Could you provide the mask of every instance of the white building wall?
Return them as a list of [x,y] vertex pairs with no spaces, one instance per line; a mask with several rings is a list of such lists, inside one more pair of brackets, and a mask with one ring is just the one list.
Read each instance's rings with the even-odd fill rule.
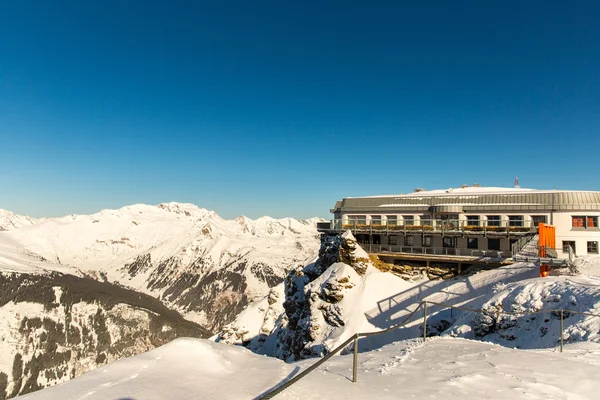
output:
[[600,242],[600,228],[572,228],[572,216],[596,216],[600,221],[600,212],[582,211],[577,211],[575,212],[558,212],[554,214],[554,224],[556,227],[556,244],[559,254],[566,258],[568,254],[562,254],[563,241],[574,241],[576,246],[576,255],[587,255],[587,242],[590,241]]

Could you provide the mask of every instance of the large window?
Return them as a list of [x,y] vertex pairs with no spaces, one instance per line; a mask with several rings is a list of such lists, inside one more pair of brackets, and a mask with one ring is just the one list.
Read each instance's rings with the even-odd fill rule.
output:
[[583,216],[573,216],[572,219],[572,227],[575,228],[585,228],[585,217]]
[[569,249],[570,247],[575,255],[576,253],[576,246],[575,241],[563,241],[562,244],[563,244],[562,247],[563,253],[567,254],[569,253]]
[[456,241],[454,237],[449,237],[445,236],[447,237],[443,237],[443,247],[448,248],[455,248],[456,246]]
[[410,215],[406,215],[404,216],[403,217],[404,221],[404,225],[407,226],[413,226],[414,224],[414,216]]
[[387,215],[387,222],[389,226],[396,226],[397,224],[398,219],[397,215]]
[[477,215],[473,215],[475,216],[467,216],[467,226],[479,226],[480,224],[480,217]]
[[372,215],[371,218],[371,224],[374,225],[381,225],[382,223],[382,216],[380,215]]
[[467,248],[472,249],[478,249],[478,239],[476,238],[468,238],[467,241]]
[[537,227],[541,223],[547,224],[547,216],[531,216],[533,225]]
[[389,235],[391,236],[388,236],[388,244],[391,245],[397,245],[397,237],[393,235]]
[[598,226],[598,217],[594,216],[588,216],[586,222],[586,228],[597,228]]
[[572,219],[572,227],[575,228],[598,228],[598,217],[596,216],[573,216]]
[[523,216],[509,216],[509,226],[512,227],[521,227],[523,226],[524,218]]
[[348,218],[349,224],[355,225],[353,224],[361,225],[365,225],[366,223],[366,215],[349,215]]
[[488,249],[491,250],[495,250],[499,251],[500,249],[500,239],[488,239]]
[[424,236],[423,239],[423,247],[431,247],[432,245],[432,237],[430,236]]
[[596,241],[588,241],[587,244],[587,253],[590,254],[598,254],[598,242]]
[[487,226],[491,226],[498,227],[500,226],[500,216],[496,215],[491,215],[487,216]]
[[414,246],[414,236],[405,236],[404,239],[404,246]]

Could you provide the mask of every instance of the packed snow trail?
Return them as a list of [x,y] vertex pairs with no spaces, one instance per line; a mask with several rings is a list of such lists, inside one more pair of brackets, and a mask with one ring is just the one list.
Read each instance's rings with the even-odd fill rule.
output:
[[[276,397],[283,400],[314,398],[336,399],[365,398],[391,399],[404,398],[484,398],[505,399],[524,398],[545,400],[554,398],[585,399],[596,398],[600,383],[595,378],[600,359],[598,345],[587,343],[561,354],[547,351],[519,351],[487,343],[451,338],[434,338],[424,343],[419,340],[399,342],[384,347],[377,351],[359,354],[358,383],[351,383],[352,356],[336,357]],[[159,399],[169,398],[188,399],[228,399],[255,398],[315,362],[311,359],[289,365],[276,359],[256,355],[241,347],[193,339],[179,339],[152,351],[113,363],[71,381],[22,397],[33,400],[54,399],[83,399],[88,400],[112,398]]]

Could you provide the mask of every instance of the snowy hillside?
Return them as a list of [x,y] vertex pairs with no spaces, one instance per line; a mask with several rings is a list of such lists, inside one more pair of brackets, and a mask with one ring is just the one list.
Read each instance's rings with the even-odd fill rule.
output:
[[53,273],[37,274],[15,273],[4,273],[0,271],[0,372],[0,399],[34,391],[80,375],[100,365],[149,350],[182,336],[206,337],[210,334],[200,326],[185,320],[177,313],[168,309],[156,299],[118,286],[68,274]]
[[34,224],[38,221],[37,220],[27,216],[22,216],[6,210],[0,208],[0,231],[4,231],[16,229]]
[[[278,399],[377,399],[422,398],[445,399],[449,398],[540,399],[558,398],[587,399],[595,398],[600,386],[596,378],[597,366],[600,362],[600,353],[582,349],[562,354],[543,351],[519,351],[491,344],[461,339],[438,338],[428,340],[425,344],[420,340],[396,343],[386,346],[379,350],[359,354],[358,383],[351,383],[352,356],[336,357],[276,397]],[[66,383],[23,397],[32,400],[57,399],[163,399],[167,398],[188,399],[246,399],[255,398],[310,365],[314,359],[288,364],[276,359],[256,355],[240,347],[200,340],[178,339],[162,347],[141,355],[114,363]]]
[[[115,210],[105,210],[92,215],[76,215],[42,220],[35,224],[0,233],[0,243],[12,243],[45,260],[102,280],[114,282],[151,295],[183,313],[189,318],[211,329],[217,329],[234,318],[247,302],[265,296],[271,288],[282,281],[287,272],[313,255],[318,247],[316,220],[274,219],[266,216],[253,221],[243,216],[232,220],[224,220],[215,213],[190,204],[168,203],[156,206],[134,205]],[[15,264],[0,258],[0,267],[7,269],[15,268]]]

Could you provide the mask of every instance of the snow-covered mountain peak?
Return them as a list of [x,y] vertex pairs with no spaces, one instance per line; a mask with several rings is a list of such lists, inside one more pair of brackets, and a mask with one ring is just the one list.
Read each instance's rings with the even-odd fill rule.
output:
[[204,218],[215,216],[217,215],[216,212],[201,208],[196,205],[189,203],[167,202],[169,203],[161,203],[156,206],[160,209],[181,215],[182,214],[189,217]]
[[39,220],[34,219],[28,216],[24,216],[16,214],[8,210],[0,209],[0,231],[4,231],[16,229],[34,224]]

